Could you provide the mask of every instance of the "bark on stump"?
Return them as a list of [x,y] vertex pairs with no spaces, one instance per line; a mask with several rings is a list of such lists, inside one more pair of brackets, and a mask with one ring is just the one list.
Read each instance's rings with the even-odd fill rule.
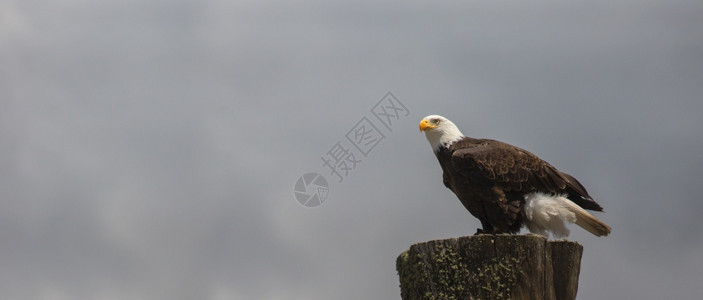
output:
[[400,278],[401,296],[403,300],[430,299],[551,299],[566,300],[575,299],[578,286],[580,263],[583,248],[579,243],[568,241],[549,241],[541,235],[481,235],[430,241],[413,245],[396,259],[396,267]]

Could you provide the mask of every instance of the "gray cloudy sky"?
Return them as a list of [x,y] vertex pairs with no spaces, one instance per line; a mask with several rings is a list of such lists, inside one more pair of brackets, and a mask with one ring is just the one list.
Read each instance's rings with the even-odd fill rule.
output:
[[[598,216],[614,227],[612,236],[598,239],[573,226],[571,238],[585,246],[579,291],[580,299],[691,299],[701,296],[703,238],[700,170],[703,166],[703,1],[468,1],[336,1],[174,1],[0,0],[0,283],[1,299],[400,299],[394,258],[415,242],[473,234],[480,223],[466,212],[452,193],[441,185],[441,170],[417,124],[424,115],[441,114],[453,120],[467,136],[495,138],[526,148],[579,179],[607,212]],[[409,116],[396,122],[384,140],[340,183],[326,171],[320,158],[390,90],[408,108]],[[332,186],[323,206],[303,208],[293,197],[294,182],[305,172],[323,172]]]

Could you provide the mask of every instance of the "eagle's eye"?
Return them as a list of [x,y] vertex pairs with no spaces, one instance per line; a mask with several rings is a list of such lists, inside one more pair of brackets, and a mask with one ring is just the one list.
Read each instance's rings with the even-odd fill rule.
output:
[[434,124],[439,125],[440,121],[439,119],[434,119],[433,122]]

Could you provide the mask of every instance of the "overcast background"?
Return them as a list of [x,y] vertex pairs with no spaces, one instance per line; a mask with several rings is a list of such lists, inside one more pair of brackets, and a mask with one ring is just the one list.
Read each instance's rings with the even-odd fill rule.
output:
[[[597,215],[613,227],[612,236],[599,239],[572,225],[571,239],[584,244],[579,299],[693,299],[701,296],[703,272],[702,182],[703,145],[703,2],[699,1],[407,1],[172,1],[4,0],[0,2],[0,299],[400,299],[394,259],[415,242],[473,234],[480,223],[466,212],[453,194],[443,186],[439,166],[417,124],[424,115],[441,114],[453,120],[466,135],[499,139],[527,149],[577,177],[607,212]],[[390,90],[410,111],[340,184],[322,164],[321,157],[364,116]],[[292,195],[297,178],[307,172],[323,173],[331,183],[327,202],[316,208],[303,207]]]

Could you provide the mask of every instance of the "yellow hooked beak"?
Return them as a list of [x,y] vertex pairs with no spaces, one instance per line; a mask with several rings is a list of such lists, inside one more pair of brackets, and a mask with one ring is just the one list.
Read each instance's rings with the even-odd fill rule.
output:
[[425,119],[424,119],[420,122],[419,127],[419,128],[421,132],[429,129],[437,128],[437,125],[432,124],[429,120]]

